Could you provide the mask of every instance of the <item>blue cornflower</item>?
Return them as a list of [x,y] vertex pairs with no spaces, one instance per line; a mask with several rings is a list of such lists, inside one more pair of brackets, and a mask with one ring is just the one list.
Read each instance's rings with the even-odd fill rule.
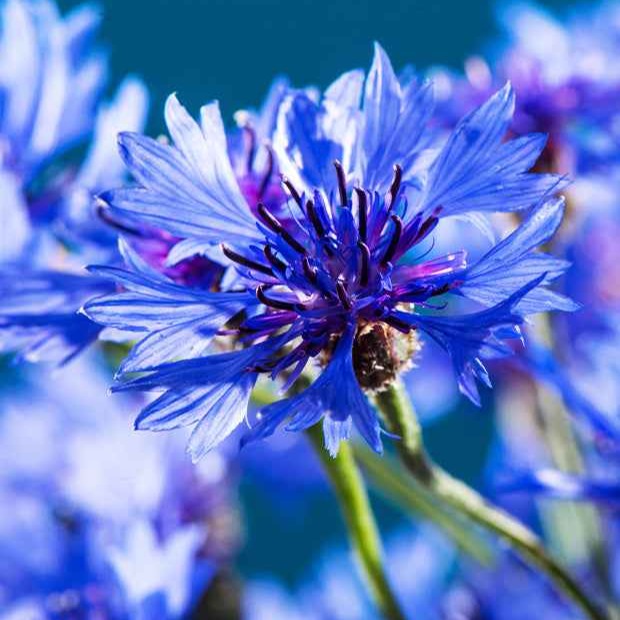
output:
[[[359,70],[343,75],[318,102],[304,92],[291,92],[281,106],[273,146],[290,200],[277,210],[264,202],[246,202],[228,160],[224,130],[216,103],[203,107],[199,126],[172,95],[166,105],[166,118],[174,147],[128,133],[120,136],[122,155],[139,186],[109,192],[103,197],[115,218],[157,226],[182,238],[180,254],[201,252],[238,270],[234,293],[216,293],[212,302],[191,290],[173,290],[126,249],[128,270],[91,269],[96,274],[129,285],[131,303],[125,304],[113,296],[87,303],[84,311],[103,325],[148,331],[151,344],[148,365],[130,365],[147,374],[114,387],[118,390],[166,390],[137,418],[137,428],[162,429],[195,424],[189,451],[196,459],[227,436],[245,417],[252,388],[260,375],[285,376],[285,388],[291,386],[312,360],[318,361],[320,376],[303,392],[265,407],[247,440],[267,436],[288,417],[288,430],[302,430],[323,419],[326,446],[333,455],[354,426],[374,450],[381,451],[380,425],[365,393],[385,389],[420,349],[420,332],[426,333],[451,355],[460,390],[475,402],[480,402],[475,379],[491,384],[481,358],[510,355],[509,340],[520,338],[519,326],[527,314],[556,308],[573,309],[574,304],[544,287],[565,270],[567,264],[534,250],[552,236],[562,219],[563,199],[551,197],[565,182],[557,175],[528,173],[546,143],[539,133],[504,142],[514,108],[514,94],[509,84],[461,121],[445,144],[438,151],[427,130],[433,107],[432,85],[398,81],[385,52],[378,45],[367,81]],[[432,232],[449,216],[527,210],[524,221],[514,232],[470,265],[463,250],[430,257]],[[220,330],[212,323],[194,330],[206,339],[225,334],[232,336],[233,350],[172,362],[166,332],[192,318],[196,304],[213,304],[208,316],[221,315]],[[465,297],[487,308],[449,316],[435,312],[453,298]],[[222,303],[232,295],[244,300],[241,314],[232,305],[222,312]],[[162,307],[185,316],[161,316]],[[156,365],[159,348],[164,364]]]
[[[533,130],[549,134],[548,144],[536,165],[539,170],[571,171],[576,181],[569,191],[570,217],[552,250],[573,263],[561,284],[563,293],[582,304],[582,309],[567,320],[561,317],[550,323],[547,337],[541,337],[540,329],[531,331],[531,342],[516,360],[536,382],[543,382],[561,397],[568,410],[578,418],[584,419],[596,433],[617,441],[620,431],[617,393],[615,389],[618,373],[618,298],[614,276],[618,263],[617,168],[618,155],[617,112],[620,95],[620,74],[614,61],[618,51],[618,6],[613,3],[598,3],[558,17],[533,4],[520,2],[502,7],[501,16],[509,41],[489,66],[480,58],[470,59],[465,66],[465,76],[443,80],[445,101],[440,104],[442,124],[450,126],[460,112],[488,95],[500,80],[510,79],[520,94],[512,130],[517,136]],[[505,386],[515,385],[513,372],[504,374]]]
[[[18,218],[26,219],[29,225],[49,222],[55,215],[73,175],[71,168],[65,166],[58,170],[49,170],[50,163],[87,138],[94,128],[98,102],[105,84],[107,70],[105,56],[92,45],[101,15],[90,6],[79,7],[62,19],[54,3],[47,0],[28,1],[10,0],[2,6],[2,36],[0,40],[0,84],[3,94],[3,107],[0,116],[0,139],[2,150],[3,184],[15,188],[8,205],[3,200],[2,217],[9,225]],[[9,239],[17,251],[17,240]]]
[[615,506],[620,500],[620,428],[616,390],[618,374],[618,339],[613,333],[605,334],[604,342],[598,342],[591,331],[586,330],[581,333],[581,346],[588,345],[595,360],[583,358],[578,349],[567,348],[564,365],[559,365],[548,349],[534,342],[529,343],[528,351],[520,363],[539,380],[558,393],[569,410],[589,424],[577,426],[585,471],[567,473],[559,470],[545,456],[545,451],[539,447],[534,450],[531,436],[524,440],[517,434],[504,438],[506,448],[501,455],[507,463],[494,463],[492,469],[494,475],[493,486],[501,494],[520,493],[539,494],[562,500],[591,501]]
[[[93,207],[93,194],[122,181],[124,170],[114,144],[114,135],[121,129],[140,129],[145,121],[147,98],[145,87],[136,79],[125,79],[111,103],[103,105],[101,98],[107,75],[106,55],[93,44],[100,21],[99,12],[87,5],[75,9],[63,19],[54,3],[47,0],[9,0],[2,5],[2,34],[0,38],[0,86],[3,104],[0,114],[0,186],[4,198],[0,207],[2,242],[0,246],[0,292],[3,302],[0,312],[0,351],[19,351],[21,358],[31,361],[66,362],[99,337],[102,328],[76,312],[87,299],[110,290],[110,283],[83,272],[84,262],[106,259],[115,251],[115,236]],[[73,157],[72,148],[89,145],[82,162]]]
[[618,53],[618,6],[608,2],[594,3],[592,7],[581,7],[559,18],[533,2],[509,2],[502,5],[499,17],[505,32],[504,42],[495,46],[501,52],[492,56],[490,64],[480,56],[466,60],[464,76],[455,75],[449,70],[434,71],[442,86],[440,96],[441,120],[451,126],[465,110],[487,98],[498,84],[510,79],[520,96],[512,129],[518,135],[538,130],[549,135],[549,144],[538,164],[539,168],[581,172],[606,166],[612,161],[618,161],[618,137],[615,119],[620,88],[620,74],[614,61]]
[[105,374],[85,356],[76,361],[73,369],[58,369],[52,382],[37,368],[22,374],[23,386],[0,393],[0,501],[11,508],[0,513],[0,617],[46,618],[93,617],[110,620],[152,617],[170,620],[187,616],[208,587],[215,572],[229,558],[236,541],[234,520],[230,519],[235,479],[225,453],[213,452],[203,468],[193,467],[184,456],[182,436],[147,436],[128,432],[127,403],[110,403],[105,394]]
[[438,604],[441,609],[441,618],[447,620],[478,620],[482,618],[492,618],[496,620],[519,620],[523,618],[541,617],[551,620],[577,620],[581,617],[553,592],[541,576],[524,565],[509,552],[503,552],[497,559],[491,570],[473,564],[465,567],[458,576],[458,580],[444,595]]

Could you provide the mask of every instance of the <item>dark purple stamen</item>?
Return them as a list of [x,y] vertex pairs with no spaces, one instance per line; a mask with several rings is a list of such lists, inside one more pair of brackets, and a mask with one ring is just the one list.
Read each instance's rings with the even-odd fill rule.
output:
[[267,153],[267,163],[263,177],[259,187],[258,193],[258,197],[262,198],[267,188],[272,176],[274,168],[274,156],[271,146],[265,145]]
[[334,164],[336,171],[339,195],[341,206],[347,206],[348,202],[345,173],[341,163],[335,159]]
[[340,301],[346,310],[351,310],[352,304],[348,294],[344,285],[341,281],[337,281],[336,286],[337,293]]
[[404,332],[402,333],[408,334],[411,330],[415,328],[408,324],[404,321],[394,316],[389,315],[383,319],[385,323],[390,325],[399,331]]
[[264,203],[259,203],[257,209],[258,213],[267,226],[274,232],[280,235],[285,242],[296,251],[301,254],[305,254],[306,252],[305,248],[288,232],[274,215],[270,213]]
[[450,291],[453,287],[453,283],[447,283],[439,287],[432,291],[431,296],[436,296],[441,295]]
[[304,256],[302,260],[302,265],[304,273],[307,278],[312,284],[316,283],[317,279],[317,272],[316,268],[311,266],[308,257]]
[[360,251],[361,260],[360,277],[360,285],[365,286],[368,284],[369,274],[370,259],[371,255],[370,251],[368,247],[363,241],[358,242],[358,247]]
[[299,309],[300,305],[275,299],[270,298],[266,296],[264,290],[266,285],[259,285],[256,290],[256,295],[259,301],[265,305],[271,307],[278,309],[285,310],[292,310],[294,311]]
[[[314,228],[319,238],[324,238],[326,235],[326,231],[317,213],[314,201],[308,200],[306,203],[306,208],[307,216]],[[322,246],[327,256],[334,257],[334,252],[330,245],[327,243]]]
[[240,329],[253,332],[268,332],[280,329],[282,326],[294,321],[297,317],[296,312],[286,311],[281,312],[270,312],[246,319]]
[[403,228],[403,223],[400,217],[391,214],[390,218],[394,225],[394,230],[391,237],[390,242],[381,261],[381,265],[386,265],[393,257],[396,252]]
[[272,266],[277,270],[281,272],[285,272],[287,265],[282,260],[277,257],[270,246],[266,245],[264,248],[264,253],[267,259]]
[[306,205],[306,209],[308,217],[316,231],[316,232],[319,237],[323,237],[325,234],[325,230],[319,218],[313,200],[307,200]]
[[437,225],[439,221],[437,217],[430,216],[423,222],[413,240],[413,243],[417,243],[424,239]]
[[222,243],[221,247],[224,254],[231,260],[236,263],[256,271],[272,276],[274,275],[271,269],[267,266],[252,260],[236,252]]
[[362,242],[366,242],[367,238],[368,205],[367,196],[366,192],[360,188],[356,188],[355,190],[358,200],[358,228],[359,236]]
[[289,192],[291,196],[300,208],[304,206],[302,204],[301,196],[297,190],[287,177],[283,175],[282,180],[282,184],[286,187]]
[[402,168],[396,163],[393,167],[394,174],[393,179],[391,185],[389,189],[390,201],[390,207],[394,206],[397,195],[400,189],[402,178]]
[[271,373],[275,362],[269,362],[265,362],[256,364],[248,367],[247,370],[248,372],[259,373]]

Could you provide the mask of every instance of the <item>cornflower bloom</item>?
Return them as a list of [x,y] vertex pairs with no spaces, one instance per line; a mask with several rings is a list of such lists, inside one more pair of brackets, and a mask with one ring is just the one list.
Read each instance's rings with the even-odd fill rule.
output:
[[23,386],[0,393],[0,498],[13,509],[4,511],[0,519],[0,618],[24,618],[97,617],[103,620],[155,617],[171,620],[187,616],[208,588],[214,575],[227,563],[236,546],[237,525],[232,501],[235,486],[228,460],[222,452],[213,452],[203,468],[193,467],[184,456],[181,437],[140,436],[129,432],[125,407],[109,406],[102,372],[84,356],[70,369],[60,369],[51,383],[38,368],[22,374]]
[[[451,356],[459,387],[473,402],[479,402],[476,380],[491,385],[482,358],[508,355],[526,315],[548,309],[574,309],[573,303],[545,287],[565,270],[567,264],[535,250],[552,236],[562,219],[563,200],[552,196],[565,184],[562,176],[528,173],[545,145],[544,135],[536,134],[504,141],[514,109],[514,94],[509,84],[461,121],[444,145],[437,150],[427,131],[433,108],[432,85],[411,80],[400,84],[385,53],[378,45],[368,78],[360,71],[347,72],[329,87],[319,102],[304,92],[292,92],[280,106],[273,147],[289,198],[287,209],[277,214],[265,202],[247,203],[228,159],[224,129],[216,103],[202,107],[199,125],[172,95],[166,105],[166,122],[175,145],[165,145],[136,134],[121,134],[122,155],[138,185],[109,192],[102,197],[113,216],[144,225],[155,225],[181,238],[179,253],[199,252],[236,269],[237,279],[231,291],[215,293],[176,284],[146,265],[125,241],[121,244],[128,268],[92,267],[92,272],[121,284],[126,291],[86,303],[85,312],[94,320],[110,327],[147,332],[120,370],[145,372],[142,376],[116,385],[114,390],[165,390],[137,417],[136,428],[160,430],[195,424],[188,448],[196,460],[221,441],[245,419],[249,397],[259,376],[284,377],[284,390],[294,384],[312,359],[319,363],[319,375],[306,390],[263,408],[246,441],[267,436],[288,417],[287,430],[303,430],[322,419],[326,446],[333,456],[354,426],[374,450],[381,451],[380,424],[365,392],[380,391],[390,385],[421,348],[421,332],[438,342]],[[433,232],[446,217],[525,211],[524,223],[471,265],[462,249],[430,258]],[[438,314],[454,297],[469,299],[483,307],[466,314]],[[204,356],[205,348],[215,335],[229,335],[233,349]]]
[[[574,263],[561,284],[564,293],[581,304],[583,308],[568,320],[558,316],[549,322],[548,337],[542,338],[541,330],[530,330],[530,344],[513,360],[539,383],[544,383],[557,393],[577,419],[586,421],[596,434],[616,440],[620,432],[617,407],[612,398],[604,399],[610,388],[602,388],[594,375],[608,375],[607,385],[613,385],[612,371],[617,365],[611,342],[616,340],[617,298],[609,284],[614,263],[613,241],[617,221],[614,182],[618,160],[617,111],[620,95],[620,77],[613,59],[618,49],[618,6],[614,3],[601,3],[591,7],[579,7],[560,19],[534,4],[519,2],[502,7],[501,18],[508,40],[489,65],[481,58],[472,58],[466,64],[464,77],[444,75],[438,79],[443,85],[440,107],[440,125],[450,127],[460,113],[486,97],[501,80],[510,78],[520,96],[511,131],[518,136],[533,130],[549,134],[549,140],[537,164],[538,171],[571,172],[575,184],[568,190],[569,218],[550,246],[553,253]],[[506,386],[515,385],[521,388],[511,363],[503,374]],[[537,391],[536,384],[531,381],[530,390]]]
[[501,51],[492,55],[490,62],[481,56],[473,56],[466,61],[464,76],[456,75],[452,71],[438,70],[436,78],[441,85],[440,104],[443,123],[451,126],[463,112],[482,101],[504,80],[510,80],[519,94],[519,100],[512,129],[517,136],[536,130],[550,135],[548,145],[538,164],[541,169],[581,172],[609,164],[612,160],[617,161],[617,102],[620,91],[620,78],[614,60],[618,45],[618,7],[613,3],[602,2],[591,8],[582,7],[559,18],[533,2],[514,2],[503,6],[499,17],[505,33],[504,41],[495,46]]
[[[124,171],[112,138],[119,129],[141,129],[146,113],[146,91],[139,81],[129,78],[123,82],[111,103],[101,103],[107,72],[106,56],[94,43],[101,16],[92,6],[77,7],[63,19],[54,3],[47,0],[10,0],[2,5],[0,80],[4,103],[0,115],[0,185],[4,198],[0,207],[2,242],[0,246],[0,292],[3,302],[0,312],[0,351],[19,351],[21,357],[31,361],[65,362],[98,337],[101,328],[75,312],[87,298],[111,290],[108,283],[83,272],[84,262],[107,258],[114,249],[114,239],[91,207],[93,194],[112,183],[121,183]],[[88,146],[87,154],[81,163],[76,154],[76,148]]]

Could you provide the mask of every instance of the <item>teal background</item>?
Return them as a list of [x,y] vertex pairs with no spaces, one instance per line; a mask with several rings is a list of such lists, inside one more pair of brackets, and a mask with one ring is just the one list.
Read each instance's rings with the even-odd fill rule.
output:
[[[142,76],[152,94],[150,132],[163,132],[161,113],[165,97],[174,90],[194,113],[202,103],[218,98],[228,122],[236,109],[259,105],[274,75],[285,74],[298,86],[313,84],[323,87],[345,70],[370,65],[373,40],[383,43],[396,67],[412,64],[420,68],[440,64],[458,68],[467,56],[481,51],[501,35],[495,20],[496,2],[475,0],[330,0],[121,0],[110,0],[100,3],[104,12],[103,38],[109,47],[114,84],[129,72]],[[337,508],[325,493],[298,505],[282,506],[246,481],[242,486],[246,541],[239,560],[239,570],[246,575],[273,573],[292,583],[301,578],[323,545],[335,542],[344,545],[344,534]],[[426,430],[431,452],[448,468],[470,482],[478,482],[492,433],[489,415],[464,405],[464,409]],[[378,501],[378,512],[386,530],[403,518]],[[566,4],[558,0],[541,4],[557,8]],[[77,5],[76,1],[59,2],[64,9]]]
[[[436,63],[459,67],[466,56],[480,50],[483,43],[493,40],[500,33],[495,21],[496,2],[489,0],[114,0],[99,2],[105,14],[103,35],[110,48],[113,73],[117,78],[128,73],[140,74],[150,87],[153,97],[153,127],[161,127],[159,112],[167,95],[175,90],[192,110],[208,100],[219,99],[227,119],[236,109],[258,105],[275,74],[286,74],[299,86],[310,84],[325,86],[340,73],[351,68],[369,66],[373,41],[378,40],[387,50],[396,66],[411,64],[422,68]],[[541,5],[561,7],[566,4],[560,0],[549,0]],[[63,9],[80,4],[75,0],[60,1]]]

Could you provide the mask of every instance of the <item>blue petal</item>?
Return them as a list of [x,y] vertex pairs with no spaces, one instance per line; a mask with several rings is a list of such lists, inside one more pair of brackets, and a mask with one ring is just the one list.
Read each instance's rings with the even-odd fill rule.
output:
[[545,346],[530,338],[525,349],[525,354],[514,359],[539,380],[545,383],[552,389],[558,393],[571,413],[584,417],[595,430],[612,439],[620,439],[620,419],[617,414],[611,414],[594,405],[577,387],[563,365],[558,362],[552,352]]
[[121,251],[134,271],[111,267],[90,267],[91,271],[122,285],[127,291],[96,298],[84,304],[84,312],[94,321],[106,326],[128,331],[148,332],[147,336],[136,345],[124,361],[119,372],[133,372],[147,368],[175,359],[199,355],[205,350],[211,339],[230,317],[249,305],[257,303],[255,296],[247,293],[213,293],[176,284],[150,267],[122,241]]
[[550,174],[533,174],[527,172],[544,146],[544,139],[538,134],[503,142],[514,112],[515,98],[511,87],[508,83],[504,88],[459,123],[431,169],[422,204],[424,209],[430,211],[441,206],[444,216],[459,214],[471,211],[518,211],[539,203],[543,197],[560,190],[565,184],[565,178]]
[[325,98],[335,103],[339,106],[347,108],[359,108],[360,104],[364,79],[364,72],[358,69],[344,73],[327,88],[324,94]]
[[8,172],[0,170],[0,192],[2,196],[0,203],[0,228],[2,236],[2,242],[0,246],[0,264],[17,260],[22,254],[31,235],[31,228],[27,205],[17,178]]
[[113,246],[116,242],[116,231],[111,227],[104,225],[100,218],[93,217],[93,203],[94,195],[107,189],[121,184],[125,176],[125,167],[119,155],[117,145],[117,134],[121,131],[129,130],[136,131],[141,130],[145,122],[148,108],[148,94],[144,85],[137,79],[127,78],[119,87],[114,99],[109,104],[100,106],[97,114],[94,137],[73,188],[63,206],[62,221],[62,234],[73,242],[81,243],[88,242],[97,246]]
[[281,345],[281,341],[276,340],[242,350],[165,364],[153,369],[142,377],[114,386],[114,391],[138,390],[143,391],[164,390],[164,394],[147,406],[138,417],[135,424],[137,429],[166,430],[196,424],[188,445],[188,449],[194,460],[198,460],[230,434],[245,418],[251,392],[258,374],[250,369],[267,354]]
[[122,217],[137,220],[165,230],[181,237],[193,237],[215,245],[227,241],[242,244],[259,240],[255,221],[236,181],[227,151],[226,139],[219,109],[216,102],[201,108],[201,126],[196,123],[173,95],[168,98],[166,106],[166,121],[176,146],[165,145],[151,139],[131,133],[120,134],[119,141],[122,156],[128,168],[142,187],[116,190],[101,196]]
[[49,271],[31,271],[15,268],[0,270],[0,297],[3,301],[0,311],[0,352],[19,352],[19,358],[34,362],[42,361],[62,364],[67,362],[95,340],[101,330],[99,326],[78,313],[80,306],[89,298],[109,290],[110,284],[96,277]]
[[265,140],[270,140],[276,127],[277,117],[281,103],[290,89],[290,85],[288,79],[284,77],[279,77],[274,80],[271,85],[260,110],[253,120],[252,125],[256,132],[257,136]]
[[416,160],[427,145],[425,136],[434,105],[432,85],[428,83],[419,88],[414,82],[402,90],[386,52],[376,43],[374,58],[366,83],[363,106],[363,116],[364,126],[362,139],[361,172],[364,186],[381,192],[388,190],[393,174],[393,164],[399,164],[403,170],[405,179],[409,175]]
[[[384,146],[386,133],[389,137],[398,123],[401,110],[401,88],[388,57],[379,44],[375,43],[373,62],[366,81],[363,106],[364,118],[364,129],[362,147],[371,162]],[[398,162],[392,161],[391,165]]]
[[87,52],[88,53],[90,46],[93,42],[102,22],[102,12],[92,5],[86,4],[77,7],[66,15],[64,27],[68,42],[68,46],[72,60],[77,65]]
[[328,194],[335,189],[336,180],[333,163],[336,160],[343,160],[343,141],[341,133],[346,130],[348,124],[337,126],[327,125],[323,122],[333,120],[325,109],[314,101],[304,92],[298,92],[285,99],[279,114],[276,133],[274,137],[274,149],[277,155],[281,172],[300,190],[310,195],[315,188],[323,188]]
[[522,492],[536,494],[540,494],[557,499],[566,500],[572,500],[591,501],[617,504],[620,500],[620,480],[598,480],[587,477],[569,474],[551,469],[542,469],[535,471],[522,472],[513,474],[507,479],[496,485],[497,490],[501,493],[515,493]]
[[[547,242],[556,232],[562,220],[564,209],[564,198],[557,198],[547,202],[536,208],[516,230],[495,246],[477,262],[458,276],[466,281],[457,291],[463,295],[486,306],[491,306],[501,302],[527,283],[544,274],[543,284],[547,284],[562,274],[570,264],[534,250]],[[577,304],[562,295],[541,287],[537,287],[519,302],[516,310],[525,315],[533,313],[554,310],[574,311],[578,308]]]
[[379,422],[375,413],[359,385],[353,368],[352,355],[352,343],[354,330],[349,328],[341,338],[328,365],[312,385],[300,394],[268,406],[259,412],[259,421],[243,440],[244,443],[269,436],[287,418],[291,418],[286,429],[293,431],[303,430],[317,423],[323,417],[326,446],[333,457],[338,453],[339,440],[349,436],[351,421],[369,445],[377,452],[382,452]]
[[197,424],[190,437],[188,445],[188,450],[194,462],[200,459],[210,450],[231,434],[243,421],[247,414],[249,399],[256,380],[256,375],[246,373],[239,381],[232,385],[217,399],[215,408]]
[[348,417],[342,420],[334,418],[330,416],[324,416],[323,421],[323,430],[325,446],[331,457],[335,458],[339,451],[340,442],[349,439],[351,432],[351,417]]
[[116,143],[116,135],[122,131],[138,131],[143,128],[148,110],[148,93],[143,83],[135,78],[127,78],[122,82],[113,100],[108,104],[101,107],[97,116],[94,139],[78,176],[79,185],[88,189],[93,193],[102,191],[118,185],[122,182],[125,172],[122,160],[119,155]]
[[454,317],[426,316],[401,312],[397,313],[397,317],[422,329],[450,354],[461,392],[477,405],[480,405],[480,398],[476,383],[476,378],[490,387],[490,379],[480,358],[502,357],[512,355],[512,349],[503,341],[508,339],[522,338],[518,327],[524,320],[514,309],[525,295],[541,284],[543,277],[541,276],[518,290],[501,303],[481,312]]

